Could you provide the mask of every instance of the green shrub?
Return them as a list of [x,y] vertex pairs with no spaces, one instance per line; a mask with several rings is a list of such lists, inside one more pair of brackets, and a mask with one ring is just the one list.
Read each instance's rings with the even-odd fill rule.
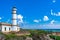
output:
[[5,35],[6,40],[9,39],[16,37],[16,35],[11,33],[12,34]]
[[60,36],[50,35],[50,38],[57,40],[60,40]]

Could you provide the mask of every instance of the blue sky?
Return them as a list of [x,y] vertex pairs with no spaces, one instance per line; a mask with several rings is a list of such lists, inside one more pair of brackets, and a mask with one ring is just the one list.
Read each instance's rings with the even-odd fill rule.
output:
[[[17,15],[21,15],[19,16],[22,21],[22,23],[21,22],[19,22],[20,23],[19,25],[21,26],[21,28],[27,28],[27,29],[60,29],[60,25],[59,25],[60,24],[60,0],[0,0],[0,22],[8,22],[8,23],[11,23],[12,20],[11,19],[12,19],[12,8],[13,6],[16,6],[17,9]],[[44,24],[45,26],[43,26]],[[50,26],[51,24],[52,26]],[[49,25],[49,26],[46,26]],[[46,25],[46,24],[48,24]],[[22,17],[22,18],[21,18]],[[53,25],[54,25],[54,26]],[[57,25],[57,26],[56,26]]]

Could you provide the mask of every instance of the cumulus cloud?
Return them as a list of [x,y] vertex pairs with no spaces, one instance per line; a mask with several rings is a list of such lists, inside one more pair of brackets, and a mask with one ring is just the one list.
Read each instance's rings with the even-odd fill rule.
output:
[[39,20],[34,20],[34,22],[39,23]]
[[39,23],[41,20],[42,19],[36,20],[37,19],[33,20],[34,22]]
[[44,16],[43,20],[46,21],[50,20],[49,19],[48,16]]
[[50,23],[50,24],[54,24],[55,20],[52,20]]
[[53,13],[51,9],[51,15],[56,16],[60,16],[60,12],[56,13]]
[[60,16],[60,12],[56,13],[51,13],[51,15],[58,16]]
[[21,15],[17,15],[18,19],[22,19],[24,17]]
[[57,13],[59,14],[55,14],[56,16],[60,16],[60,12]]
[[17,15],[18,20],[18,24],[21,23],[23,23],[23,16],[21,15]]

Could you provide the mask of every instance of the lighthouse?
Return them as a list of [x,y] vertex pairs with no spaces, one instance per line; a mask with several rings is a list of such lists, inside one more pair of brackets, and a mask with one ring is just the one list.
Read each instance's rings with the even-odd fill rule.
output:
[[18,26],[17,21],[17,11],[16,7],[13,7],[12,10],[12,19],[11,17],[12,21],[12,24],[8,23],[0,22],[0,32],[4,32],[2,33],[7,32],[13,32],[11,31],[15,32],[19,32],[20,30],[20,26]]
[[17,16],[16,11],[17,11],[16,7],[13,7],[12,10],[12,31],[17,31]]

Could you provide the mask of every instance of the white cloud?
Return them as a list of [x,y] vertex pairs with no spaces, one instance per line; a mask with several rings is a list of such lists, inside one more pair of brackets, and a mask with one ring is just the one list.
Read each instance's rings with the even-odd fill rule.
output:
[[21,23],[23,23],[23,16],[21,15],[17,15],[18,20],[18,24]]
[[37,19],[33,20],[34,22],[39,23],[41,20],[42,19],[36,20]]
[[18,19],[22,19],[24,17],[21,15],[17,15]]
[[55,0],[51,1],[54,3],[57,1]]
[[44,16],[43,20],[46,21],[50,20],[49,19],[48,16]]
[[59,11],[57,15],[56,13],[56,16],[60,16],[60,12]]
[[51,15],[56,16],[60,16],[60,12],[56,13],[53,13],[51,9]]
[[51,13],[51,15],[58,16],[60,16],[60,12],[56,13]]
[[1,17],[0,17],[1,20],[3,18]]
[[53,15],[53,10],[51,8],[51,15]]
[[34,22],[39,23],[39,20],[34,20]]
[[52,20],[50,23],[50,24],[54,24],[55,20]]

